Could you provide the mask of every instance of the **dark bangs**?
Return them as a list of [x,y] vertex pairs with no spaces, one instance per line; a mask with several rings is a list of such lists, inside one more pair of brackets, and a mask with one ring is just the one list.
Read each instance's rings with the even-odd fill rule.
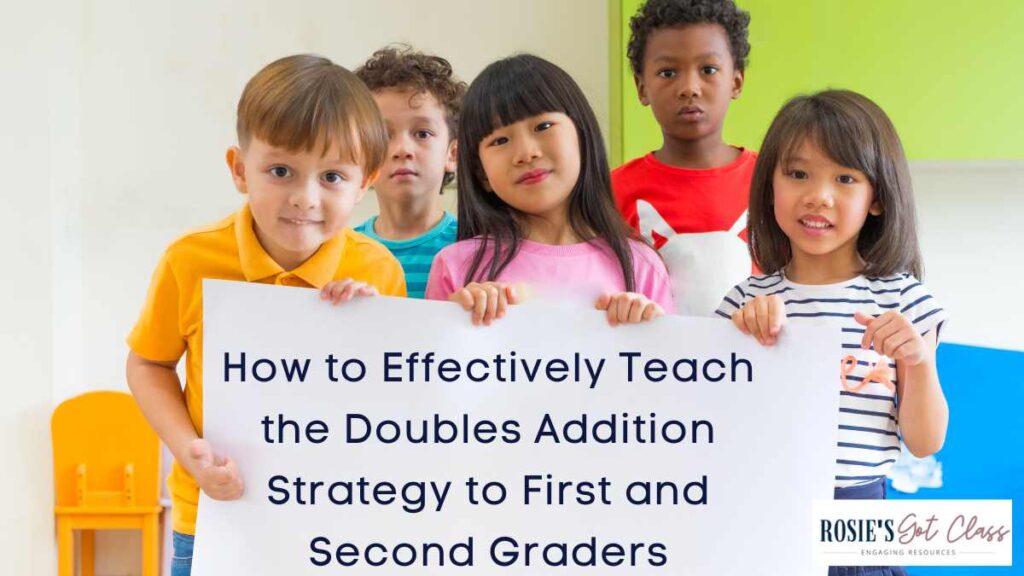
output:
[[[563,103],[565,94],[556,94],[555,87],[559,82],[553,76],[562,71],[538,58],[527,55],[521,55],[496,62],[487,68],[472,84],[466,96],[462,122],[463,129],[460,133],[475,150],[486,136],[500,128],[527,118],[550,112],[561,112],[571,117],[574,122],[579,122]],[[542,62],[555,70],[542,66]]]
[[521,54],[493,62],[472,82],[465,97],[458,139],[458,240],[480,237],[481,244],[468,270],[465,282],[495,279],[517,253],[523,234],[517,219],[520,214],[488,189],[479,153],[480,143],[495,130],[531,117],[554,112],[565,114],[575,124],[580,148],[580,174],[569,196],[568,216],[570,225],[577,236],[588,241],[598,237],[607,241],[623,270],[625,284],[630,292],[634,286],[632,254],[629,248],[630,231],[617,212],[613,201],[608,163],[597,119],[583,92],[570,75],[556,65],[537,56]]
[[783,268],[791,257],[789,242],[775,221],[773,205],[773,180],[776,167],[786,168],[790,159],[805,142],[811,142],[836,163],[862,172],[873,187],[874,198],[882,208],[881,216],[869,215],[858,237],[858,251],[865,263],[864,275],[886,276],[907,271],[920,278],[923,272],[916,230],[916,217],[909,169],[903,149],[894,127],[884,111],[869,99],[852,91],[828,90],[813,95],[793,97],[778,113],[767,133],[759,155],[751,186],[749,226],[749,241],[752,258],[765,273],[774,273]]
[[780,143],[779,164],[785,168],[795,153],[805,142],[810,141],[820,147],[821,151],[837,164],[863,172],[873,187],[877,186],[880,169],[878,146],[872,145],[874,139],[869,127],[864,122],[850,116],[843,108],[835,106],[824,98],[807,100],[803,105],[794,106],[795,110],[792,119],[781,126],[778,136]]

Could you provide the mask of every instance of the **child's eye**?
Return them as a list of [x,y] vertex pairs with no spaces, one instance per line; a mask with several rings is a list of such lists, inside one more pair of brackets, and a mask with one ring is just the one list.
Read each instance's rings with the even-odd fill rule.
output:
[[324,181],[330,184],[339,184],[345,181],[346,179],[344,175],[338,172],[331,171],[324,174],[323,177]]
[[837,177],[837,181],[843,184],[852,184],[856,183],[856,178],[851,175],[841,175]]
[[505,144],[509,141],[507,137],[501,136],[502,137],[497,137],[491,140],[488,144],[488,146],[500,146]]
[[274,177],[279,178],[285,178],[291,175],[290,171],[287,167],[283,166],[275,166],[270,168],[270,172]]
[[554,126],[554,123],[550,121],[545,121],[539,123],[535,128],[535,132],[539,132],[544,131]]
[[788,174],[791,178],[800,180],[804,180],[808,178],[808,174],[803,170],[793,169],[788,172]]
[[425,140],[430,138],[434,136],[432,132],[428,130],[417,130],[414,134],[417,139]]
[[712,75],[718,72],[718,67],[708,65],[710,66],[705,66],[701,69],[704,74],[708,75]]
[[676,71],[672,69],[661,69],[655,74],[658,76],[664,78],[672,78],[676,76]]

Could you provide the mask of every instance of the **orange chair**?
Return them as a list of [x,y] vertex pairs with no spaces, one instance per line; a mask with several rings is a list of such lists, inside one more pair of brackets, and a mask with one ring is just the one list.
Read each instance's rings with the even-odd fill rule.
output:
[[55,483],[55,509],[58,545],[58,576],[74,576],[74,530],[81,530],[81,576],[94,576],[94,531],[105,529],[141,529],[143,576],[159,576],[160,450],[158,438],[144,418],[132,397],[122,392],[101,391],[84,394],[63,402],[55,411],[51,420]]

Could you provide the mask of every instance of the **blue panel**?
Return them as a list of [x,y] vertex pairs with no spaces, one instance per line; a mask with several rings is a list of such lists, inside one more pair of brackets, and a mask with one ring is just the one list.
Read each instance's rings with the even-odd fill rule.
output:
[[912,495],[889,491],[891,498],[944,499],[1013,499],[1013,554],[1015,566],[1010,568],[946,567],[923,568],[917,567],[908,569],[910,576],[953,575],[999,576],[1024,573],[1024,536],[1020,530],[1024,523],[1022,508],[1024,501],[1024,353],[943,343],[938,350],[938,363],[942,385],[950,408],[950,421],[945,445],[937,456],[943,467],[943,487],[939,489],[923,489]]

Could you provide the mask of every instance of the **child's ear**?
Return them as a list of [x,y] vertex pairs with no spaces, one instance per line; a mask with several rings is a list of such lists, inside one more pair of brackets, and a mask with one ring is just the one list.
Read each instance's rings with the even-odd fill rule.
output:
[[878,200],[874,200],[869,208],[869,214],[877,217],[883,215],[883,208]]
[[447,173],[452,173],[456,172],[457,164],[457,140],[453,138],[449,144],[446,159],[444,170]]
[[744,71],[738,70],[734,71],[732,91],[732,99],[737,99],[741,94],[745,79]]
[[642,105],[647,106],[649,105],[649,100],[646,95],[646,87],[641,75],[637,74],[633,74],[635,85],[637,90],[638,98]]
[[245,169],[243,158],[243,154],[241,150],[238,146],[232,146],[227,149],[226,156],[226,161],[228,165],[234,185],[239,192],[243,194],[247,194],[247,187]]

